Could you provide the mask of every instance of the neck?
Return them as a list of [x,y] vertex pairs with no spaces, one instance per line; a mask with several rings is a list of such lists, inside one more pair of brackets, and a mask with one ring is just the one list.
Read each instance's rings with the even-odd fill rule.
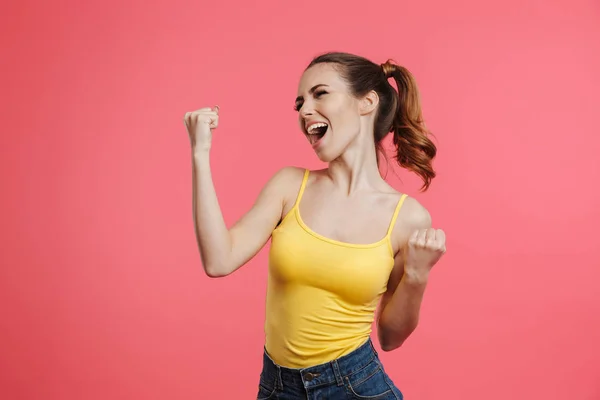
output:
[[329,163],[328,173],[335,185],[349,196],[356,192],[378,188],[385,183],[378,168],[375,145],[372,140],[366,139],[373,135],[359,135],[346,149],[341,156]]

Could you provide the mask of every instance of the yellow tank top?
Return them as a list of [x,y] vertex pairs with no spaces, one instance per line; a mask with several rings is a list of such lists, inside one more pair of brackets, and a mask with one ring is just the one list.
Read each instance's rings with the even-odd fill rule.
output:
[[388,279],[394,265],[394,257],[390,236],[399,211],[407,195],[403,194],[395,209],[387,232],[384,238],[372,244],[352,244],[330,239],[311,230],[302,220],[299,210],[299,206],[310,172],[306,170],[297,198],[293,207],[273,232],[270,250],[266,301],[265,346],[267,353],[277,364],[291,368],[302,368],[327,362],[342,356],[356,349],[369,338],[376,308],[381,296],[386,290]]

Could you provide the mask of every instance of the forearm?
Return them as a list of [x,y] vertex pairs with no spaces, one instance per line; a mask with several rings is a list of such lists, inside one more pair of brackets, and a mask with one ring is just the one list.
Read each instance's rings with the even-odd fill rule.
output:
[[409,273],[405,273],[399,283],[392,297],[381,312],[378,324],[378,335],[381,346],[384,351],[389,351],[401,346],[404,342],[416,328],[419,322],[420,310],[427,283],[427,278],[415,276]]
[[204,270],[210,276],[216,277],[226,275],[228,271],[228,261],[232,246],[230,236],[222,214],[215,190],[210,167],[209,151],[204,149],[192,149],[193,181],[193,213],[196,238]]

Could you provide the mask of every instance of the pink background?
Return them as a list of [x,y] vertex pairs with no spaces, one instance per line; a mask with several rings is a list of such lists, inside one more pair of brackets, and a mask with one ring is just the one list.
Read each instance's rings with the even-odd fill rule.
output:
[[396,168],[387,175],[394,186],[419,198],[448,236],[448,253],[435,268],[423,305],[421,325],[400,350],[380,354],[389,373],[409,400],[600,399],[600,313],[598,239],[600,192],[598,97],[600,86],[600,4],[595,0],[545,1],[384,1],[355,3],[343,1],[244,1],[20,2],[4,4],[0,13],[1,130],[0,373],[0,396],[4,399],[143,399],[250,399],[256,396],[263,341],[266,249],[233,276],[216,280],[204,276],[195,243],[191,207],[191,156],[182,117],[186,111],[215,104],[221,105],[221,124],[216,133],[212,158],[216,188],[228,224],[236,220],[251,204],[268,177],[283,165],[322,167],[298,129],[293,104],[301,71],[314,55],[331,49],[359,53],[381,63],[391,57],[411,70],[419,82],[427,124],[435,132],[439,153],[435,166],[439,174],[428,193],[418,194],[419,179]]

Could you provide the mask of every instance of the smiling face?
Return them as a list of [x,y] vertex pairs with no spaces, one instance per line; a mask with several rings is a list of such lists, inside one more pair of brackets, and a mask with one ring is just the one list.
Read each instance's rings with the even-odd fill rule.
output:
[[301,129],[308,139],[319,158],[325,162],[329,162],[340,156],[360,132],[361,125],[360,116],[360,101],[352,95],[347,84],[331,64],[322,63],[313,66],[304,72],[300,81],[298,91],[295,108],[299,113],[299,123]]

